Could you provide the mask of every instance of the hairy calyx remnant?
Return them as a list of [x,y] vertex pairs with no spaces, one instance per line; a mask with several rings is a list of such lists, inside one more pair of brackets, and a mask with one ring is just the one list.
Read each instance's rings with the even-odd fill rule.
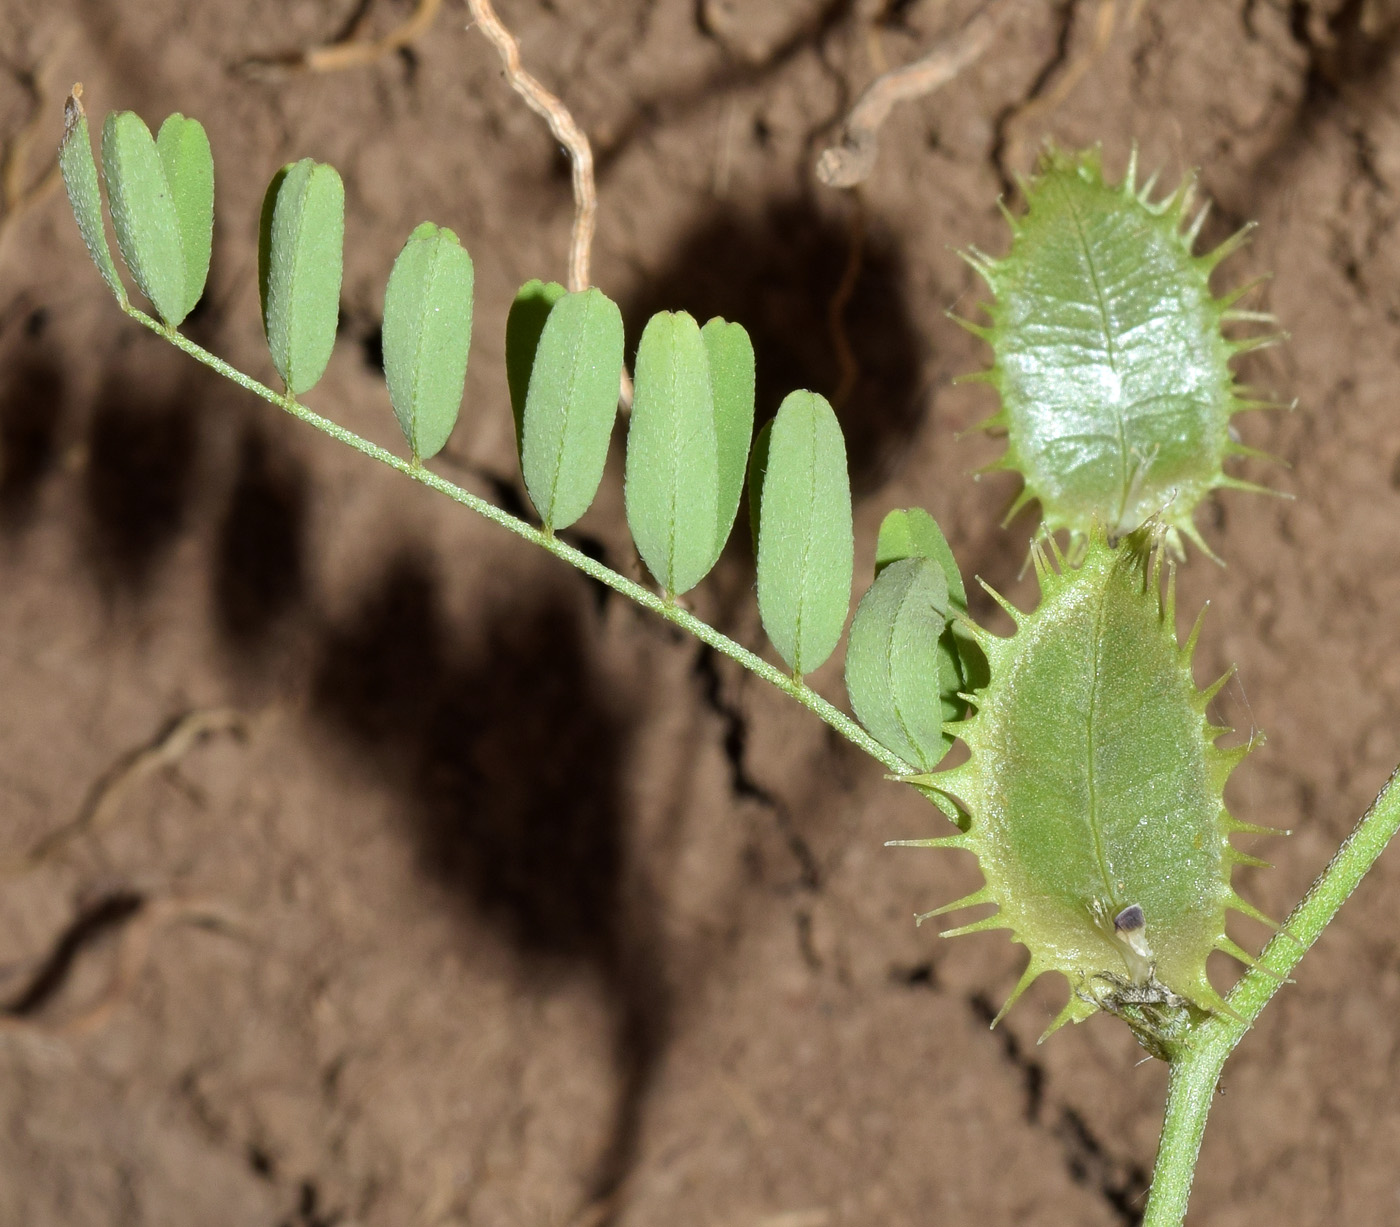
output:
[[1209,287],[1212,270],[1244,241],[1246,228],[1206,254],[1192,254],[1206,208],[1188,219],[1195,188],[1190,176],[1163,200],[1151,200],[1153,181],[1137,186],[1134,159],[1119,185],[1105,181],[1098,149],[1075,153],[1050,150],[1024,188],[1029,208],[1019,217],[1004,209],[1014,238],[1009,253],[999,261],[973,248],[963,255],[993,290],[988,326],[960,320],[995,351],[991,369],[964,378],[991,383],[1001,396],[1001,408],[979,428],[1007,434],[1007,451],[987,469],[1017,471],[1025,483],[1007,518],[1031,500],[1039,500],[1045,528],[1070,532],[1072,557],[1077,556],[1095,519],[1113,535],[1129,533],[1155,516],[1165,527],[1168,546],[1180,557],[1182,534],[1210,554],[1193,521],[1194,510],[1212,488],[1263,489],[1223,471],[1228,456],[1261,454],[1233,439],[1229,419],[1243,409],[1272,407],[1236,384],[1229,362],[1237,353],[1279,340],[1278,333],[1232,338],[1221,331],[1229,321],[1273,322],[1271,316],[1234,307],[1250,286],[1216,297]]
[[1267,920],[1232,889],[1232,866],[1254,860],[1230,846],[1231,834],[1267,830],[1236,821],[1225,808],[1222,787],[1250,746],[1222,749],[1215,743],[1230,730],[1211,724],[1205,710],[1228,676],[1202,691],[1196,687],[1190,668],[1200,622],[1184,645],[1176,642],[1173,580],[1161,578],[1160,528],[1152,524],[1113,548],[1100,528],[1090,530],[1081,567],[1069,568],[1053,543],[1056,567],[1038,545],[1032,552],[1043,596],[1036,611],[1024,614],[1003,603],[1017,624],[1016,634],[1004,639],[970,626],[989,661],[991,682],[973,696],[974,715],[949,727],[971,750],[968,759],[951,770],[907,778],[956,801],[963,829],[949,837],[905,843],[956,847],[975,852],[986,883],[979,891],[927,914],[933,916],[983,903],[997,909],[950,934],[1005,928],[1030,951],[1029,964],[1002,1013],[1039,975],[1056,970],[1070,980],[1071,998],[1049,1030],[1105,1010],[1126,1019],[1150,1051],[1167,1058],[1194,1018],[1228,1008],[1206,977],[1206,958],[1215,949],[1252,964],[1252,958],[1225,935],[1227,908]]

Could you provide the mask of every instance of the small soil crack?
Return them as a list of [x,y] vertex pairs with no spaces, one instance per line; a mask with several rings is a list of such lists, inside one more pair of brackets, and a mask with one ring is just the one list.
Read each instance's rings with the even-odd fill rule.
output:
[[[996,1031],[1004,1059],[1021,1075],[1025,1099],[1025,1118],[1028,1124],[1045,1126],[1062,1144],[1067,1172],[1075,1183],[1090,1189],[1103,1199],[1125,1227],[1137,1227],[1142,1221],[1145,1196],[1150,1186],[1150,1175],[1140,1164],[1112,1155],[1076,1109],[1062,1103],[1054,1105],[1054,1119],[1048,1121],[1045,1066],[1028,1055],[1018,1037],[1005,1026]],[[968,1000],[975,1018],[989,1026],[998,1012],[989,998],[977,993]]]
[[1010,128],[1015,119],[1028,105],[1045,92],[1051,82],[1069,61],[1080,0],[1063,0],[1058,6],[1057,28],[1054,48],[1021,96],[998,110],[993,123],[993,136],[989,157],[1004,196],[1009,197],[1015,193],[1016,185],[1011,170],[1006,164],[1010,143]]
[[821,890],[821,871],[816,855],[798,830],[786,805],[751,775],[745,762],[749,721],[738,705],[726,698],[718,668],[717,653],[707,645],[701,645],[696,657],[694,672],[701,682],[703,702],[723,721],[722,747],[730,768],[730,786],[736,798],[753,801],[772,814],[780,835],[798,865],[800,885],[807,891]]
[[36,1015],[60,993],[83,950],[122,926],[140,911],[145,901],[144,896],[134,891],[119,891],[105,896],[83,910],[58,937],[31,980],[12,1000],[0,1007],[0,1013],[13,1018],[30,1018]]

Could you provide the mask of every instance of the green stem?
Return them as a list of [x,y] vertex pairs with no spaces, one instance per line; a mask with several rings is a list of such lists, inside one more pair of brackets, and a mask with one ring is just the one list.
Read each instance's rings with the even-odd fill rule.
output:
[[194,342],[129,304],[122,304],[126,313],[200,362],[249,391],[336,440],[442,494],[561,559],[615,591],[678,626],[801,703],[833,729],[897,775],[911,774],[914,768],[874,740],[856,722],[798,679],[775,667],[681,607],[570,546],[551,533],[522,520],[421,466],[381,447],[305,407],[289,394],[279,393],[242,372]]
[[1142,1227],[1179,1227],[1183,1223],[1206,1120],[1225,1061],[1311,945],[1316,941],[1400,827],[1400,770],[1398,766],[1390,779],[1257,961],[1226,998],[1237,1017],[1214,1015],[1195,1030],[1189,1051],[1172,1063],[1166,1111],[1150,1195]]

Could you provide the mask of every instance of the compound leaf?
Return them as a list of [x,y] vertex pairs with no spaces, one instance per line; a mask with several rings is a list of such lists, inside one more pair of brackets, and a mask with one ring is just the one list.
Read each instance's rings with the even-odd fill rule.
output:
[[505,340],[507,379],[515,425],[518,455],[522,453],[524,408],[540,337],[552,307],[567,291],[561,283],[530,279],[518,291],[508,314]]
[[155,142],[144,121],[133,112],[110,112],[103,125],[102,159],[114,229],[122,255],[141,291],[168,325],[177,326],[187,315],[185,263],[178,215]]
[[950,614],[950,592],[940,564],[923,557],[906,557],[886,564],[863,597],[853,618],[846,653],[845,680],[852,707],[859,721],[881,744],[924,771],[934,768],[954,739],[943,730],[945,720],[953,718],[945,710],[943,694],[959,682],[955,661],[941,644]]
[[396,259],[386,289],[383,320],[383,349],[387,384],[396,417],[416,459],[428,459],[442,448],[455,425],[463,396],[472,324],[474,271],[471,259],[453,231],[425,221],[413,231]]
[[81,100],[81,86],[76,84],[65,105],[65,125],[58,159],[68,198],[85,244],[102,277],[124,308],[128,303],[128,297],[108,245],[103,221],[101,192],[95,160],[93,156],[88,122]]
[[848,613],[853,569],[853,546],[851,500],[844,439],[829,402],[815,393],[797,390],[785,398],[773,423],[762,485],[757,564],[758,603],[764,628],[783,658],[798,676],[819,667],[835,649]]
[[176,113],[165,118],[156,138],[156,148],[174,206],[180,234],[185,276],[182,318],[192,310],[203,294],[211,257],[214,201],[214,172],[212,155],[206,132],[198,121]]
[[319,381],[329,361],[335,338],[342,272],[344,221],[344,188],[336,169],[308,158],[282,168],[273,179],[264,200],[260,238],[260,281],[265,329],[274,364],[291,394],[299,395]]
[[547,530],[558,530],[573,524],[589,507],[601,481],[617,405],[623,359],[623,325],[619,308],[599,290],[594,288],[561,296],[550,311],[539,338],[523,413],[521,459],[526,489]]
[[707,573],[717,557],[715,527],[719,493],[719,479],[715,411],[705,342],[694,319],[689,314],[664,312],[654,315],[646,326],[636,355],[634,398],[627,440],[625,498],[627,519],[641,557],[666,592],[673,595],[689,590]]
[[755,363],[752,343],[742,325],[714,317],[701,330],[707,353],[714,407],[719,471],[719,489],[716,525],[715,562],[727,542],[741,499],[753,430],[755,390]]

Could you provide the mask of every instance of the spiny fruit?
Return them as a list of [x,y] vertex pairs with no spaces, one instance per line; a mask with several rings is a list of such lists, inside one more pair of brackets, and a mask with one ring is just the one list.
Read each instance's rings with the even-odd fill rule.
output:
[[1229,419],[1243,409],[1274,407],[1236,384],[1229,362],[1236,354],[1279,341],[1278,332],[1230,339],[1221,328],[1230,321],[1273,322],[1270,315],[1234,307],[1254,283],[1217,297],[1208,284],[1214,268],[1244,241],[1248,226],[1205,255],[1192,254],[1207,208],[1187,220],[1195,190],[1192,176],[1162,200],[1151,200],[1155,177],[1138,187],[1134,156],[1121,183],[1107,183],[1096,148],[1076,153],[1051,150],[1044,155],[1036,176],[1023,185],[1028,208],[1019,218],[1002,206],[1012,231],[1011,250],[999,261],[974,248],[962,254],[992,289],[989,326],[958,320],[990,344],[995,354],[990,369],[965,377],[995,386],[1002,408],[978,428],[1007,434],[1007,451],[986,469],[1018,471],[1025,484],[1007,516],[1036,499],[1048,530],[1069,530],[1071,558],[1078,556],[1093,520],[1105,524],[1111,536],[1126,534],[1155,516],[1165,526],[1168,545],[1179,558],[1183,534],[1210,554],[1193,521],[1194,510],[1212,488],[1265,489],[1223,471],[1228,456],[1263,455],[1233,438]]
[[1030,950],[1029,964],[1001,1014],[1039,975],[1054,970],[1068,978],[1072,996],[1047,1033],[1104,1009],[1124,1018],[1153,1053],[1167,1058],[1190,1020],[1228,1007],[1206,977],[1206,956],[1219,949],[1249,964],[1254,960],[1225,934],[1227,908],[1271,923],[1235,892],[1230,879],[1235,863],[1261,863],[1230,846],[1232,833],[1266,831],[1233,819],[1222,800],[1226,778],[1251,747],[1219,748],[1215,742],[1229,730],[1209,723],[1205,709],[1231,674],[1198,691],[1190,669],[1201,620],[1183,646],[1176,639],[1173,576],[1162,585],[1160,528],[1151,524],[1114,547],[1100,527],[1090,532],[1082,565],[1071,569],[1052,542],[1056,567],[1038,545],[1031,552],[1042,591],[1039,607],[1025,614],[1002,602],[1018,625],[1013,637],[1001,638],[967,624],[988,658],[991,682],[970,698],[976,713],[948,728],[968,746],[970,757],[951,770],[903,778],[955,801],[961,813],[958,834],[900,843],[970,849],[977,857],[986,885],[927,916],[993,903],[998,910],[944,936],[1002,928]]

